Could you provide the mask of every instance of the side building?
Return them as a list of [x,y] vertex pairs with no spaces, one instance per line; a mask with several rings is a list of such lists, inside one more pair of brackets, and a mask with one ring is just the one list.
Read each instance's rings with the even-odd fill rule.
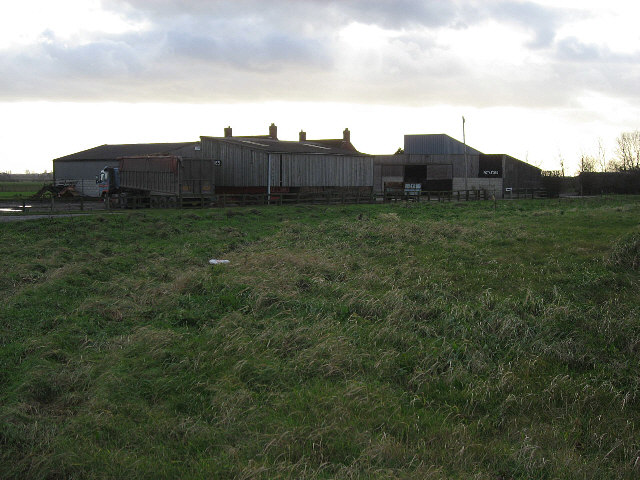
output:
[[200,158],[200,142],[194,142],[103,145],[55,159],[53,161],[53,179],[55,184],[60,185],[64,184],[73,185],[78,192],[86,196],[98,197],[99,195],[96,178],[104,167],[118,167],[120,158],[125,157],[147,156],[152,155],[173,155],[187,159]]
[[351,143],[349,129],[343,130],[343,139],[308,140],[304,131],[300,132],[298,141],[284,141],[278,139],[276,126],[271,124],[268,135],[250,136],[233,136],[231,127],[225,128],[223,137],[201,136],[202,158],[210,158],[216,166],[215,185],[216,193],[269,193],[304,192],[334,190],[362,190],[370,192],[373,184],[373,157],[358,152]]
[[392,155],[375,155],[374,160],[374,191],[382,192],[390,188],[401,188],[405,184],[419,184],[422,191],[448,191],[485,190],[494,194],[501,199],[506,192],[528,189],[542,188],[541,170],[506,154],[485,154],[467,145],[465,155],[465,144],[445,134],[427,134],[425,135],[404,135],[404,153]]

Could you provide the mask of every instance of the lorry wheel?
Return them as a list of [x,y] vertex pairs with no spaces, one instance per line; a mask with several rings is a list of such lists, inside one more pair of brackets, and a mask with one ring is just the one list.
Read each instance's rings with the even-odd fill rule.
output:
[[176,197],[169,197],[168,200],[167,205],[168,203],[168,208],[176,208],[177,206],[177,201]]

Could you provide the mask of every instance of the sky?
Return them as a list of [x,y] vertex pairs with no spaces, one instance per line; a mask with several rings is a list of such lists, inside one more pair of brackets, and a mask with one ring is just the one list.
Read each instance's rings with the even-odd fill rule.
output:
[[404,134],[445,133],[462,141],[462,115],[468,144],[486,153],[506,153],[548,170],[559,169],[561,158],[568,174],[574,172],[581,154],[596,155],[600,142],[609,158],[615,157],[615,140],[622,132],[640,129],[640,2],[617,0],[448,1],[418,0],[231,0],[25,0],[4,3],[0,20],[0,171],[52,171],[52,159],[103,144],[195,141],[201,136],[222,136],[225,126],[232,126],[235,135],[267,134],[270,123],[278,125],[279,139],[297,140],[300,129],[306,131],[308,139],[341,138],[343,129],[349,127],[355,148],[369,154],[390,154],[403,146]]

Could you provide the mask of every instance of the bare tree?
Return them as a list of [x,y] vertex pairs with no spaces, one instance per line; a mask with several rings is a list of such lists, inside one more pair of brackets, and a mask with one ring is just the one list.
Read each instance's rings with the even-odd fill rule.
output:
[[603,144],[602,138],[598,138],[598,144],[597,163],[598,171],[603,172],[607,171],[608,163],[606,157],[606,150]]
[[563,156],[561,152],[558,153],[558,157],[560,168],[561,176],[564,177],[565,175],[564,157]]
[[616,139],[617,149],[616,147],[617,159],[615,163],[616,170],[621,171],[640,170],[640,130],[636,130],[632,132],[624,132]]
[[596,167],[597,161],[595,157],[582,153],[580,159],[578,170],[578,174],[583,173],[596,172]]

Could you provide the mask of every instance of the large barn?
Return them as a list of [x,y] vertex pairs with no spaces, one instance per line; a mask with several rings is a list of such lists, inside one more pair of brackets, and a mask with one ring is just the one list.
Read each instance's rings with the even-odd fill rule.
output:
[[422,191],[448,191],[485,190],[495,194],[500,198],[507,192],[541,187],[541,169],[505,154],[485,154],[445,134],[426,134],[424,135],[404,135],[404,153],[392,155],[375,155],[374,160],[374,191],[379,192],[400,185],[419,185]]
[[212,159],[216,165],[216,193],[252,193],[295,192],[331,190],[348,190],[361,189],[370,192],[373,184],[373,158],[358,152],[351,143],[349,129],[344,129],[342,139],[307,140],[305,131],[300,132],[298,141],[284,141],[278,139],[276,126],[272,124],[269,128],[269,134],[261,136],[233,136],[231,127],[226,128],[223,137],[201,137],[202,157]]
[[152,155],[168,155],[210,161],[214,172],[216,193],[264,193],[317,191],[332,190],[374,192],[410,188],[425,191],[450,191],[481,190],[493,193],[500,199],[507,192],[541,187],[541,170],[505,154],[485,154],[445,134],[429,135],[404,135],[404,153],[392,155],[368,155],[358,152],[351,142],[349,129],[344,129],[342,138],[333,139],[309,140],[302,130],[297,141],[286,141],[278,139],[276,124],[271,124],[266,135],[234,136],[231,127],[225,128],[223,137],[201,136],[199,142],[112,145],[104,145],[63,157],[54,160],[54,181],[58,184],[75,184],[78,191],[88,196],[98,196],[95,178],[105,166],[118,166],[119,158]]
[[147,155],[174,155],[186,158],[199,158],[200,142],[195,142],[168,143],[134,144],[103,145],[62,157],[53,160],[54,183],[75,185],[76,190],[83,195],[95,197],[99,196],[96,177],[105,166],[118,167],[120,157],[127,157]]

